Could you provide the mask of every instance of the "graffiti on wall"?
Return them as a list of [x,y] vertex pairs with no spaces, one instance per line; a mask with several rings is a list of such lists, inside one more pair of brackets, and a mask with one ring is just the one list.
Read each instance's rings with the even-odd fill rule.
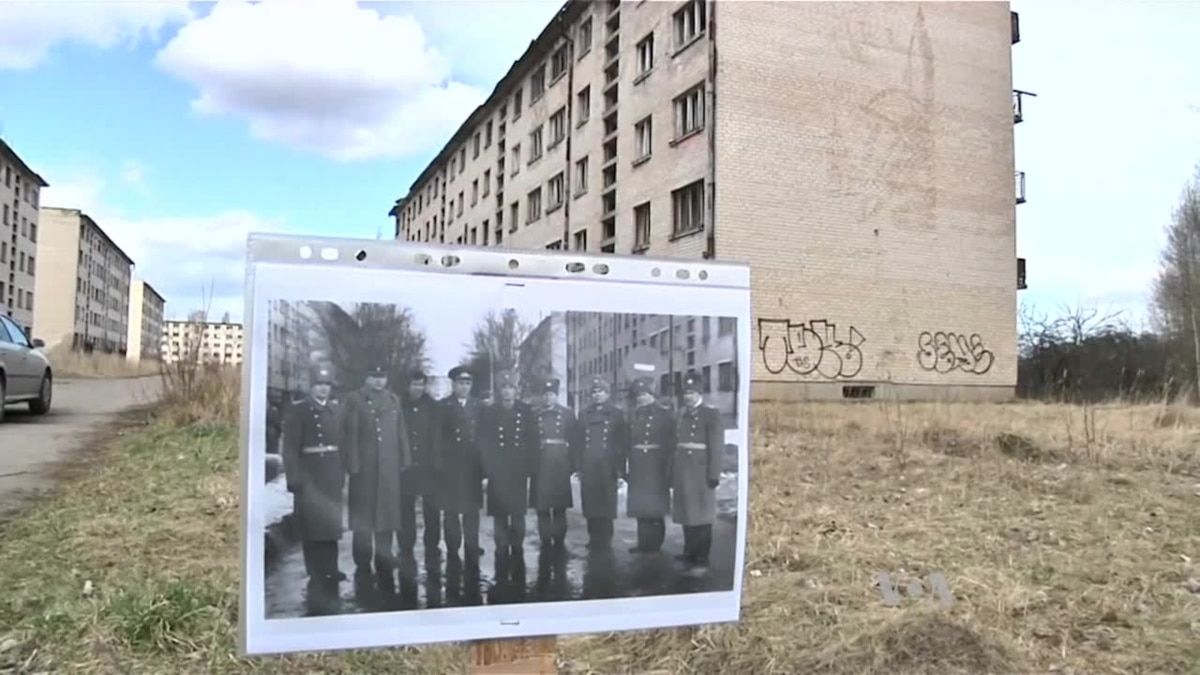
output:
[[803,376],[820,376],[828,379],[853,378],[861,372],[863,365],[863,355],[860,347],[867,339],[852,325],[839,337],[837,324],[822,320],[811,320],[807,322],[797,322],[787,319],[758,319],[759,339],[758,344],[764,368],[772,374],[780,374],[788,371]]
[[979,375],[987,373],[993,365],[994,355],[984,344],[983,340],[978,333],[968,335],[951,332],[936,332],[924,331],[918,338],[917,360],[923,370],[945,374],[956,370],[961,372]]

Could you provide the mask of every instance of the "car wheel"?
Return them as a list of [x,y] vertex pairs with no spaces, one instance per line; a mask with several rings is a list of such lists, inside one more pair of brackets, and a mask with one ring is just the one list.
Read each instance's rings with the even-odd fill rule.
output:
[[31,413],[38,415],[44,415],[49,412],[51,406],[53,390],[53,383],[51,374],[48,371],[43,377],[40,385],[38,398],[30,401],[29,406]]

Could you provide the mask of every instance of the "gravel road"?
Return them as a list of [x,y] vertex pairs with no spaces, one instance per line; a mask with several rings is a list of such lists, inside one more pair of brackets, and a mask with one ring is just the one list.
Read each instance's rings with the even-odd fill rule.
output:
[[91,435],[100,430],[126,409],[155,402],[161,393],[161,379],[156,377],[103,379],[99,378],[61,379],[55,383],[51,412],[44,416],[31,416],[25,404],[7,406],[5,420],[0,423],[0,514],[15,506],[24,494],[46,487],[48,475],[53,466],[81,447]]

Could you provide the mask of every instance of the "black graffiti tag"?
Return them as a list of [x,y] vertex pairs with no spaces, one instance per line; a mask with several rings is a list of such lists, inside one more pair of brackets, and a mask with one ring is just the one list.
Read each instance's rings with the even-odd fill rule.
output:
[[854,326],[849,327],[844,340],[837,336],[837,325],[826,320],[814,320],[807,322],[796,322],[786,319],[758,319],[759,347],[764,368],[773,375],[789,370],[798,375],[807,376],[815,374],[828,379],[853,378],[861,372],[863,365],[863,356],[860,347],[866,339]]
[[956,370],[972,374],[981,375],[987,373],[994,363],[994,354],[984,346],[981,336],[977,333],[969,335],[941,331],[934,333],[925,330],[918,338],[917,360],[921,368],[929,372],[946,373]]

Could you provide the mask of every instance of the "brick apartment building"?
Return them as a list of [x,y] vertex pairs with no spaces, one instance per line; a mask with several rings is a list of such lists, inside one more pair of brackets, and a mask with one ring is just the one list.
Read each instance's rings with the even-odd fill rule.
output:
[[1024,284],[1024,261],[1016,258],[1015,205],[1024,201],[1024,175],[1014,167],[1013,124],[1020,121],[1021,95],[1012,84],[1011,49],[1019,40],[1017,16],[1006,3],[632,2],[570,0],[392,208],[397,238],[410,242],[649,255],[653,257],[742,261],[753,265],[752,378],[755,399],[889,397],[1011,398],[1016,382],[1016,294]]
[[0,312],[11,318],[28,333],[32,333],[34,321],[36,264],[38,235],[40,190],[48,186],[47,182],[27,165],[21,158],[4,140],[0,138]]
[[162,335],[166,299],[146,281],[135,277],[131,283],[130,292],[127,349],[126,357],[128,361],[137,362],[144,360],[161,361]]
[[77,209],[42,207],[40,211],[40,231],[37,247],[39,266],[35,288],[37,308],[34,314],[34,331],[50,348],[65,343],[76,349],[127,355],[133,261],[90,216]]

